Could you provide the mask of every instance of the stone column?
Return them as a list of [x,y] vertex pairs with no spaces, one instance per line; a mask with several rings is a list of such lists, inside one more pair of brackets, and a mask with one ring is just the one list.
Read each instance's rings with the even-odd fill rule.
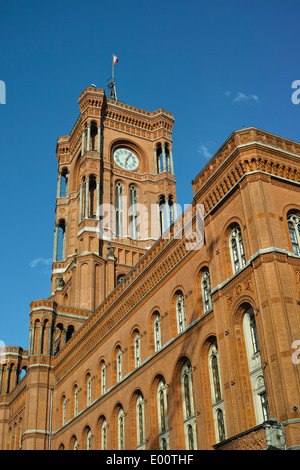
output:
[[166,155],[165,148],[165,144],[162,144],[162,150],[163,166],[163,171],[166,171]]
[[153,149],[154,153],[154,160],[155,174],[158,174],[158,168],[157,153],[157,149],[155,148]]
[[174,167],[173,156],[172,149],[171,147],[169,151],[170,165],[170,170],[172,175],[174,175]]
[[61,172],[58,173],[57,184],[57,198],[60,198],[61,196],[61,184],[62,176]]
[[78,222],[79,224],[82,220],[82,211],[83,195],[83,184],[80,184],[79,201],[79,215]]
[[87,152],[90,151],[91,137],[91,125],[89,122],[87,125]]
[[82,132],[82,144],[81,155],[84,155],[85,151],[85,129],[83,129]]
[[99,213],[100,197],[100,180],[97,180],[96,183],[96,218],[99,219]]
[[43,335],[44,323],[42,322],[40,322],[39,326],[40,330],[39,345],[39,354],[43,354]]
[[10,365],[7,365],[6,367],[7,373],[6,380],[5,389],[4,393],[7,394],[9,393],[9,389],[10,377],[11,369]]
[[53,256],[53,260],[54,262],[57,261],[58,245],[58,241],[59,229],[57,225],[55,225],[54,236],[54,243]]
[[98,128],[98,132],[97,137],[98,137],[97,144],[97,152],[100,153],[101,153],[102,141],[102,134],[101,125],[98,125],[97,128]]
[[167,230],[170,226],[170,209],[169,198],[165,197],[166,216],[166,220]]
[[19,369],[16,365],[16,367],[14,367],[14,388],[15,388],[19,381]]
[[86,194],[85,201],[85,218],[88,218],[89,216],[89,178],[86,178],[85,187],[85,192],[86,190],[85,196]]
[[48,329],[48,349],[47,353],[50,357],[51,353],[52,337],[52,325],[50,324],[49,323],[47,327]]

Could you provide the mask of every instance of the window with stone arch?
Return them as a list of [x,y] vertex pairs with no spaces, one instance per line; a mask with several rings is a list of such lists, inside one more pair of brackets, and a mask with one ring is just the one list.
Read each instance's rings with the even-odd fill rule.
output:
[[116,370],[117,368],[117,382],[120,382],[122,378],[122,351],[120,346],[118,346],[117,349],[117,354],[116,358],[117,364]]
[[287,217],[289,232],[291,240],[294,255],[299,256],[300,256],[300,217],[296,212],[294,213],[289,213]]
[[158,419],[159,441],[159,448],[162,450],[169,450],[169,441],[168,418],[167,394],[167,389],[165,381],[162,377],[158,384],[157,391],[157,409]]
[[184,364],[181,371],[181,389],[183,410],[184,426],[184,432],[186,445],[186,449],[191,450],[197,450],[197,442],[196,419],[194,405],[193,379],[192,374],[192,369],[191,364],[188,359]]
[[139,367],[141,362],[141,340],[139,331],[137,331],[135,332],[134,341],[134,356],[135,368]]
[[75,418],[78,414],[78,404],[79,390],[77,385],[75,385],[73,389],[74,401],[74,416]]
[[66,423],[66,412],[67,404],[67,400],[65,395],[63,395],[62,400],[62,425],[63,427]]
[[139,237],[139,228],[138,207],[138,189],[135,185],[131,184],[129,187],[129,208],[130,230],[130,235],[132,239],[138,239]]
[[233,273],[240,271],[246,264],[246,260],[244,250],[244,246],[240,226],[236,225],[231,232],[229,238],[229,244]]
[[118,450],[125,450],[125,431],[124,412],[123,407],[120,407],[118,414]]
[[154,334],[154,344],[155,352],[159,351],[160,350],[162,345],[161,338],[161,319],[160,314],[157,310],[154,314],[154,326],[153,330]]
[[86,405],[89,406],[91,405],[91,392],[92,382],[92,378],[89,372],[86,376]]
[[207,269],[206,268],[202,275],[201,280],[201,290],[202,294],[203,310],[204,314],[210,311],[213,307],[211,295],[211,286],[209,270]]
[[260,424],[270,417],[268,402],[265,385],[264,376],[261,359],[260,348],[255,313],[253,308],[250,304],[246,304],[241,307],[244,309],[243,324],[244,335],[246,347],[250,378],[253,400],[256,418],[256,423]]
[[101,420],[100,429],[100,442],[101,450],[107,450],[107,432],[108,428],[107,423],[105,418],[104,416]]
[[104,360],[102,361],[101,362],[100,370],[101,378],[100,376],[101,384],[101,395],[103,395],[106,391],[106,365]]
[[220,367],[219,358],[218,346],[215,340],[211,345],[209,349],[208,358],[208,364],[210,380],[211,389],[212,405],[213,416],[215,429],[216,441],[219,442],[226,439],[225,416],[225,411],[222,387]]
[[120,181],[116,181],[115,186],[115,205],[116,227],[116,236],[124,236],[125,234],[125,229],[124,225],[125,221],[125,213],[124,215],[125,207],[125,193],[124,184]]
[[182,332],[186,329],[186,320],[185,309],[184,296],[182,292],[181,291],[177,291],[175,295],[176,297],[176,312],[177,326],[177,330],[178,334]]
[[136,403],[136,418],[137,440],[137,450],[141,450],[145,449],[145,431],[144,410],[144,399],[142,393],[139,393]]

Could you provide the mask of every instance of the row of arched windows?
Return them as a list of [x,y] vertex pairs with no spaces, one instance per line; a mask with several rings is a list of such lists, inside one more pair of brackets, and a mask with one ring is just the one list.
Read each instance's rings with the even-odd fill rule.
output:
[[[191,450],[197,449],[197,437],[196,414],[194,402],[194,390],[192,368],[190,361],[186,359],[181,368],[179,389],[181,398],[182,408],[182,420],[183,432],[186,449]],[[172,409],[172,405],[169,401],[167,392],[170,385],[166,383],[164,377],[162,376],[156,378],[156,395],[154,399],[156,411],[156,424],[158,445],[161,450],[167,450],[170,448],[169,439],[169,409]],[[97,447],[103,450],[108,450],[108,433],[111,428],[112,434],[116,435],[115,446],[118,450],[126,450],[125,434],[126,428],[132,421],[128,416],[120,402],[116,408],[113,414],[114,423],[108,424],[106,416],[100,415],[97,442]],[[211,383],[212,404],[217,403],[217,407],[216,414],[218,418],[217,436],[216,437],[217,441],[222,440],[226,438],[224,409],[222,405],[222,398],[220,376],[216,342],[211,345],[208,366],[211,372],[213,379]],[[140,390],[133,395],[133,413],[134,423],[136,430],[136,448],[143,451],[148,440],[146,433],[146,424],[145,419],[150,419],[146,414],[145,404],[148,402]],[[84,449],[89,450],[93,448],[93,436],[90,428],[86,427],[83,433],[84,445]],[[72,436],[70,444],[70,448],[75,450],[79,449],[79,444],[76,436]],[[63,412],[65,415],[66,405],[66,400],[64,396],[63,405]],[[78,404],[75,397],[75,411]],[[78,389],[77,387],[74,394],[78,396]],[[64,444],[60,444],[60,449],[64,448]]]
[[[249,304],[245,304],[243,326],[249,370],[249,375],[257,424],[270,418],[268,403],[261,360],[257,329],[254,310]],[[70,400],[63,394],[62,401],[62,420],[61,425],[63,426],[78,415],[85,408],[83,402],[79,408],[79,394],[83,392],[86,402],[86,407],[90,406],[93,402],[110,390],[106,383],[106,370],[108,366],[102,358],[96,378],[89,371],[86,375],[83,387],[79,388],[78,384],[75,385]],[[212,340],[209,350],[207,363],[209,375],[211,395],[211,404],[216,440],[218,442],[226,439],[225,405],[223,396],[219,354],[217,342]],[[194,401],[193,369],[189,360],[186,360],[181,369],[180,384],[182,407],[182,422],[186,448],[191,450],[197,448],[197,425]],[[168,410],[174,405],[168,402],[168,388],[163,379],[158,382],[156,398],[158,435],[160,449],[169,449],[169,442]],[[145,448],[146,441],[145,426],[145,401],[143,395],[135,396],[137,439],[137,449]],[[125,414],[121,404],[118,411],[118,449],[125,449]],[[116,351],[115,364],[117,382],[122,381],[122,350],[119,346]],[[140,335],[137,330],[134,337],[134,345],[135,367],[140,367]],[[106,446],[108,428],[106,419],[103,419],[101,427],[101,445]],[[92,390],[92,381],[100,378],[101,388],[100,397],[94,397]],[[154,332],[156,340],[156,351],[161,347],[161,341],[159,333],[160,328],[155,327]],[[70,407],[67,414],[67,405],[70,401]],[[157,326],[157,317],[153,324]],[[181,295],[179,294],[179,303],[181,303]]]

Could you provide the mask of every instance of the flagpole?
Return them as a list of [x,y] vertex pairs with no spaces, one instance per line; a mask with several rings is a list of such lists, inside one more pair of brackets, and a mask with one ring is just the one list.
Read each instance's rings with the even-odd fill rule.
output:
[[112,56],[112,77],[114,81],[114,53]]

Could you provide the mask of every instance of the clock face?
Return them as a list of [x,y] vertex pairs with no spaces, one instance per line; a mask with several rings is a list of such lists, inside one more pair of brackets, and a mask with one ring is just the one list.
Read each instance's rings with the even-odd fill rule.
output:
[[135,170],[138,166],[139,162],[138,158],[134,153],[127,149],[123,148],[118,148],[114,153],[114,159],[117,164],[122,168],[128,170]]

